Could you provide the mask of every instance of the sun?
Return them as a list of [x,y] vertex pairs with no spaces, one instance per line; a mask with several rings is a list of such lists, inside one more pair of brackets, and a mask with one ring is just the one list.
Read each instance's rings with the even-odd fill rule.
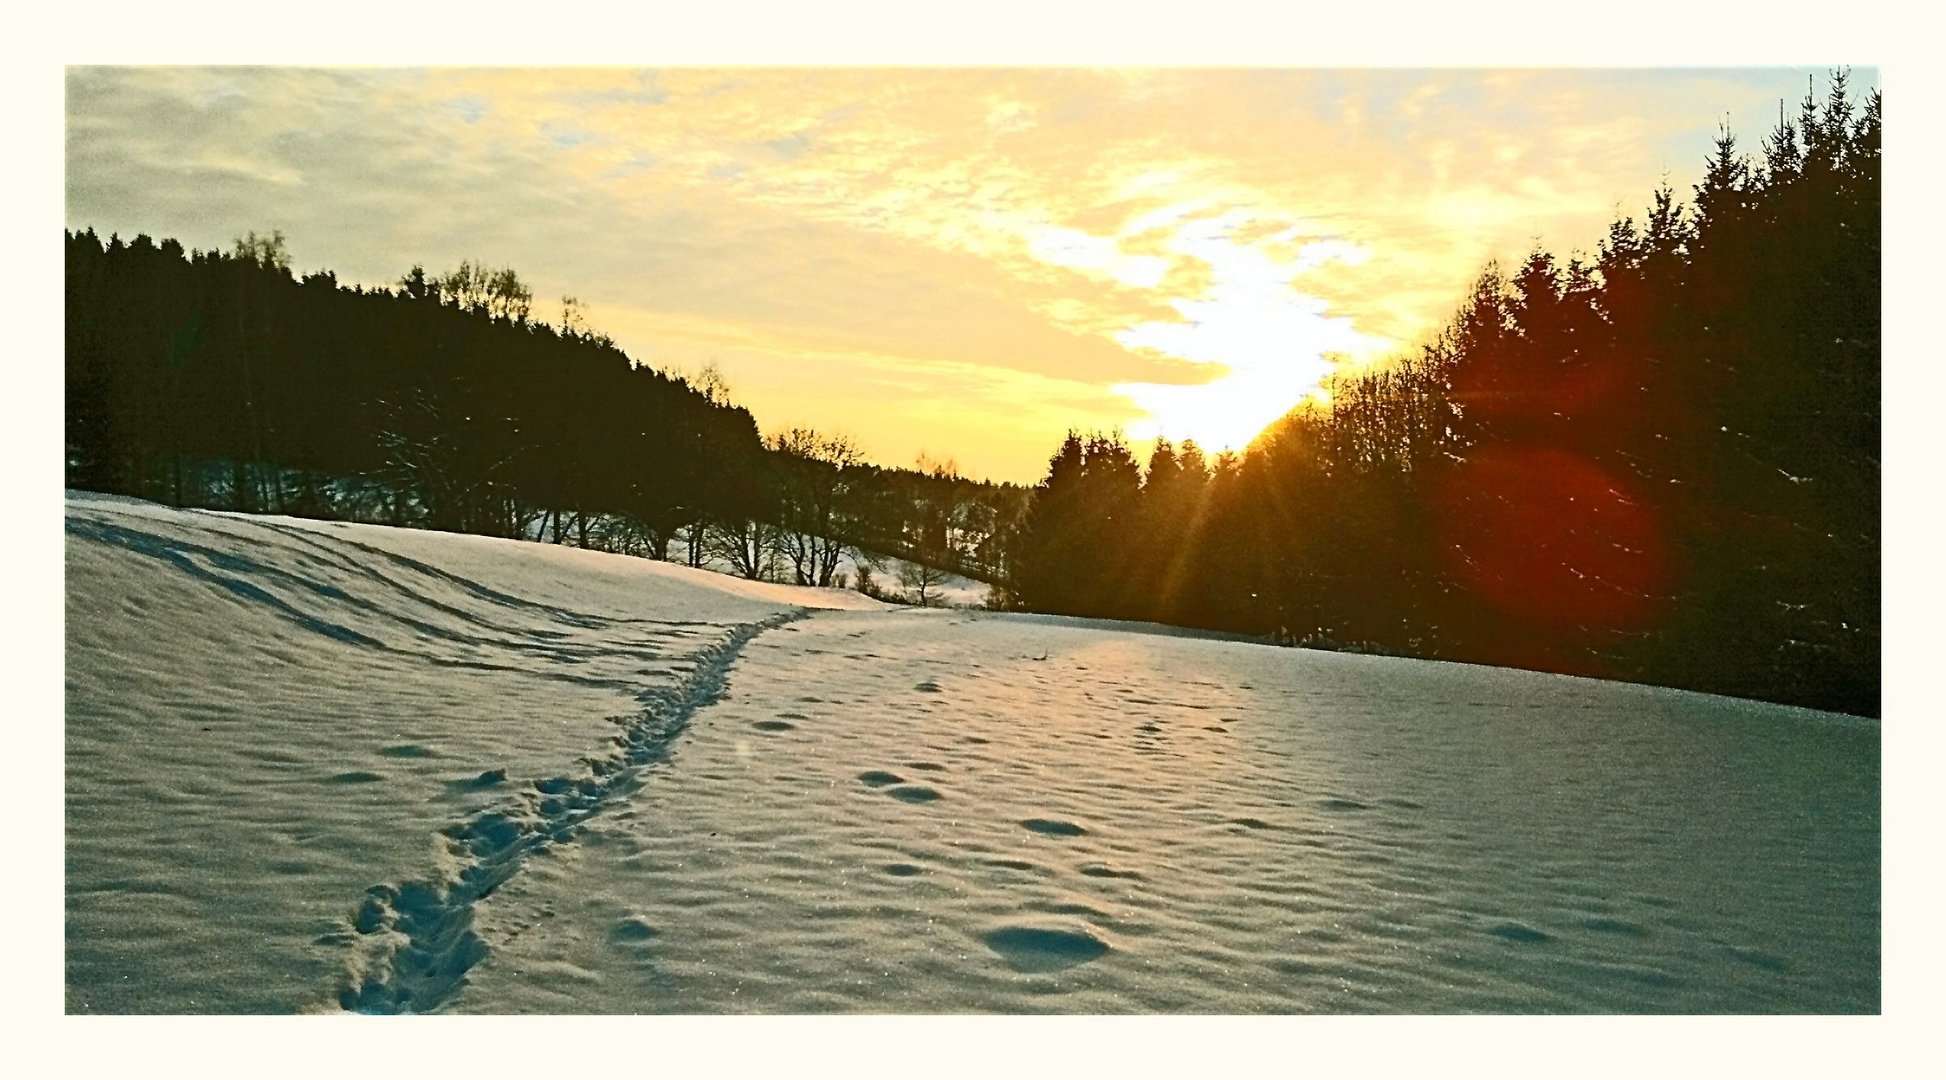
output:
[[1290,379],[1268,379],[1245,373],[1234,373],[1208,383],[1196,385],[1135,384],[1116,387],[1149,414],[1130,425],[1130,434],[1137,439],[1166,438],[1178,443],[1191,439],[1205,451],[1244,450],[1262,431],[1298,405],[1312,388],[1291,385]]
[[1364,262],[1364,250],[1334,239],[1278,245],[1300,231],[1293,226],[1267,239],[1246,239],[1256,219],[1247,214],[1230,213],[1181,223],[1168,249],[1208,267],[1207,283],[1200,295],[1168,299],[1178,319],[1137,324],[1114,335],[1125,348],[1214,368],[1222,373],[1204,382],[1119,384],[1113,390],[1131,400],[1145,415],[1129,425],[1132,437],[1190,440],[1211,451],[1244,449],[1260,432],[1308,399],[1316,399],[1329,375],[1347,358],[1362,360],[1379,354],[1392,343],[1357,330],[1349,317],[1333,313],[1327,301],[1299,290],[1300,276],[1336,262]]

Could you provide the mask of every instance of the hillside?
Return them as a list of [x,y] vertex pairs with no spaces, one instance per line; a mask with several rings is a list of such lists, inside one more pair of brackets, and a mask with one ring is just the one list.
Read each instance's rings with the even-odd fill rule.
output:
[[1867,720],[1684,692],[1493,668],[1279,648],[1046,616],[886,608],[851,592],[765,585],[628,557],[476,536],[182,510],[71,491],[66,507],[67,1005],[69,1012],[1870,1012],[1879,1009],[1879,726]]

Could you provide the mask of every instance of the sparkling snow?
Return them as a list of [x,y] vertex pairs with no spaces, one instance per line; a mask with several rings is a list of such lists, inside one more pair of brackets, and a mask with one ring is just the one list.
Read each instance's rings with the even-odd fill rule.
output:
[[1879,730],[1876,722],[1692,694],[1496,669],[1288,649],[1044,617],[884,608],[853,593],[763,585],[646,561],[542,545],[371,527],[190,512],[71,492],[67,508],[67,1006],[71,1012],[400,1011],[517,1012],[1867,1012],[1879,1009]]

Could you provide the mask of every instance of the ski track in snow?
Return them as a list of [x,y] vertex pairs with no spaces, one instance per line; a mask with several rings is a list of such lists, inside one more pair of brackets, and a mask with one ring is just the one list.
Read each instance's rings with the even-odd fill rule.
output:
[[186,511],[71,492],[67,512],[67,984],[69,1012],[1872,1012],[1879,1006],[1878,725],[1869,721],[1693,694],[1496,669],[1285,649],[1085,620],[881,608],[852,594],[759,585],[616,556],[478,537]]

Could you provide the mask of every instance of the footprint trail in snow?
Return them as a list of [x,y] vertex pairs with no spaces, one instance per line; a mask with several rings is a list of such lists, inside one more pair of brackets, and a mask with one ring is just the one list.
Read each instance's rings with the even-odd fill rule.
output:
[[489,954],[489,946],[473,929],[475,906],[512,878],[530,856],[550,846],[570,842],[584,822],[638,786],[642,768],[665,760],[694,713],[721,696],[726,671],[744,646],[758,635],[801,616],[793,613],[734,628],[724,641],[696,655],[692,672],[673,688],[645,691],[640,714],[614,719],[622,728],[608,756],[584,760],[584,773],[539,780],[513,806],[494,808],[443,832],[461,869],[447,881],[373,886],[353,920],[354,930],[364,941],[338,1002],[346,1010],[383,1013],[434,1011],[450,1002],[465,986],[468,972]]
[[1671,691],[1496,669],[1286,649],[1050,617],[885,609],[855,594],[761,585],[637,559],[487,538],[183,511],[75,492],[67,503],[66,732],[67,1005],[70,1012],[286,1012],[312,1008],[397,1012],[1872,1012],[1879,1008],[1879,726],[1871,721]]

